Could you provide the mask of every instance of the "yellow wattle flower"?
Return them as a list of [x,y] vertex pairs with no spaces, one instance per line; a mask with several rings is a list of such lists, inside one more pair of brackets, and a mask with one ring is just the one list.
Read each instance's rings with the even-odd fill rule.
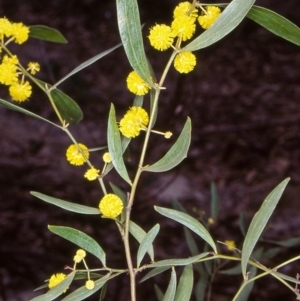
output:
[[120,215],[123,209],[123,203],[122,201],[117,195],[113,194],[106,194],[101,200],[99,204],[99,208],[103,216],[110,218],[115,218],[119,215]]

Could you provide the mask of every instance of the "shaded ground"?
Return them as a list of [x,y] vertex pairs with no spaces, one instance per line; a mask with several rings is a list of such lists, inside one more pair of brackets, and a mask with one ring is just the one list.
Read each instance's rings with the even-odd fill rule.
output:
[[[193,121],[192,145],[188,157],[181,166],[165,174],[146,174],[142,177],[137,202],[133,209],[133,219],[148,230],[157,222],[162,222],[162,228],[157,240],[157,259],[189,256],[188,249],[182,241],[182,228],[158,216],[152,209],[154,204],[171,207],[170,201],[175,197],[189,209],[209,211],[210,182],[216,183],[222,202],[220,219],[212,230],[215,238],[222,241],[229,239],[243,241],[237,224],[241,210],[250,219],[268,193],[281,181],[288,176],[292,179],[269,225],[265,236],[270,239],[283,239],[299,235],[299,229],[300,139],[299,135],[300,117],[300,55],[299,48],[270,34],[249,21],[245,21],[238,29],[216,45],[197,53],[198,68],[188,76],[180,75],[172,71],[166,83],[167,90],[162,93],[157,129],[170,130],[177,136],[188,115]],[[124,259],[120,249],[121,242],[113,225],[95,217],[82,217],[54,208],[35,199],[28,192],[32,190],[93,206],[98,203],[101,193],[96,184],[82,182],[83,168],[73,168],[64,159],[65,148],[70,144],[68,137],[50,126],[0,107],[0,169],[0,242],[0,300],[29,300],[32,289],[38,286],[53,273],[63,270],[64,265],[69,264],[76,248],[47,231],[47,224],[61,224],[79,229],[96,238],[109,254],[108,265],[115,267],[124,266]],[[70,42],[64,46],[32,41],[22,47],[22,60],[40,60],[42,67],[41,79],[54,83],[83,61],[118,43],[114,1],[68,1],[66,5],[54,0],[47,4],[33,1],[5,1],[0,3],[0,13],[15,21],[21,20],[27,24],[44,24],[60,29]],[[77,138],[92,147],[105,144],[106,121],[110,103],[114,103],[120,117],[132,103],[132,97],[126,90],[124,80],[130,69],[122,50],[120,49],[63,84],[61,88],[78,102],[85,114],[84,122],[71,130]],[[294,300],[293,295],[271,278],[257,283],[252,300]],[[141,15],[146,27],[166,19],[165,15],[171,15],[172,1],[156,3],[141,1]],[[241,278],[222,277],[217,278],[213,300],[229,300]],[[56,120],[44,96],[36,90],[35,96],[24,107],[51,119]],[[294,0],[282,5],[261,1],[266,6],[277,11],[299,24],[300,16]],[[115,279],[108,288],[108,300],[127,300],[126,278]],[[149,163],[153,162],[169,148],[170,142],[154,136],[148,155]],[[157,53],[145,47],[158,77],[169,55]],[[299,253],[299,247],[282,250],[281,256],[267,265],[272,266]],[[143,300],[152,300],[153,282],[138,291]],[[293,277],[299,272],[299,263],[287,267],[282,271]],[[127,190],[113,172],[108,178]],[[133,159],[139,143],[133,143],[131,152]],[[0,91],[1,97],[8,99],[3,86]],[[157,280],[160,285],[164,286],[163,277]],[[93,162],[100,162],[95,153]],[[177,235],[169,236],[170,230]]]

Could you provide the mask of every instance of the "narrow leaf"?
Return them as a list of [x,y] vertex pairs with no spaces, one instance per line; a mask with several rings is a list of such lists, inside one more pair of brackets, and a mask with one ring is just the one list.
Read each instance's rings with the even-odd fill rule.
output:
[[180,279],[176,292],[175,298],[174,301],[189,301],[192,293],[194,279],[193,278],[193,267],[191,264],[186,266],[185,267],[181,276]]
[[217,249],[215,244],[211,236],[205,227],[198,221],[196,219],[185,213],[174,210],[161,207],[155,206],[155,210],[161,214],[180,223],[184,225],[191,230],[201,237],[204,240],[212,247],[215,253],[217,253]]
[[147,60],[144,49],[143,42],[138,5],[136,0],[117,0],[117,14],[119,30],[124,49],[126,53],[128,59],[131,66],[150,86],[153,86]]
[[67,123],[74,124],[78,124],[83,118],[83,114],[80,108],[74,100],[67,95],[61,91],[57,89],[53,89],[50,93],[56,106],[62,117]]
[[95,286],[93,289],[89,290],[84,286],[81,287],[74,291],[63,299],[60,301],[74,301],[83,300],[96,292],[100,289],[101,289],[104,284],[109,280],[110,280],[110,274],[109,274],[95,281]]
[[[243,288],[236,299],[236,301],[247,301],[252,290],[254,285],[254,281],[250,281],[252,282],[245,282],[242,284]],[[251,266],[249,272],[249,274],[250,278],[251,278],[255,277],[257,272],[257,268],[253,266]]]
[[184,227],[185,238],[189,249],[192,255],[195,256],[197,254],[199,254],[199,250],[197,245],[193,237],[191,232],[188,228]]
[[249,12],[248,11],[247,17],[264,27],[268,30],[274,34],[283,38],[299,46],[300,46],[300,28],[296,25],[282,16],[272,11],[262,7],[257,6],[253,6]]
[[204,301],[205,293],[208,286],[208,275],[204,274],[200,276],[200,278],[197,283],[195,289],[196,300],[199,301]]
[[144,171],[155,172],[162,172],[167,171],[178,165],[187,155],[188,150],[190,145],[191,137],[191,122],[190,118],[188,118],[182,131],[180,135],[175,143],[170,149],[164,157],[154,164],[143,168]]
[[54,123],[36,114],[24,109],[9,102],[2,99],[0,99],[0,105],[1,105],[11,110],[13,110],[24,114],[41,120],[46,122],[59,128],[61,128],[61,127]]
[[153,269],[142,278],[139,282],[141,283],[155,276],[160,274],[169,269],[170,269],[170,266],[164,266],[162,267],[158,267]]
[[177,280],[176,276],[176,272],[175,272],[174,268],[172,268],[171,277],[168,287],[162,301],[173,301],[175,296]]
[[[147,233],[139,226],[135,223],[131,221],[130,222],[129,227],[129,231],[138,242],[141,243],[144,238],[145,237]],[[151,261],[154,261],[154,252],[153,245],[150,245],[148,250],[147,251],[151,259]]]
[[64,36],[57,30],[53,28],[48,27],[43,25],[31,25],[30,28],[29,36],[33,38],[36,38],[41,40],[50,41],[48,42],[62,43],[64,44],[68,42]]
[[48,290],[48,292],[42,295],[36,297],[30,300],[31,301],[49,301],[53,300],[59,296],[64,293],[64,292],[70,285],[75,275],[75,271],[74,271],[70,273],[63,281],[53,288]]
[[139,96],[137,95],[134,100],[133,105],[134,106],[138,107],[142,107],[143,105],[144,96]]
[[144,237],[140,244],[137,255],[137,267],[139,267],[141,262],[144,257],[146,253],[152,245],[152,243],[156,237],[158,233],[160,228],[159,224],[156,224]]
[[162,300],[164,296],[162,291],[159,286],[155,284],[154,287],[155,292],[156,296],[159,301],[163,301]]
[[49,225],[48,227],[50,231],[64,238],[65,239],[70,241],[77,245],[81,248],[94,255],[95,256],[102,262],[103,266],[106,266],[106,256],[103,250],[97,242],[92,238],[86,234],[78,230],[69,227],[57,226]]
[[256,0],[233,0],[224,10],[211,27],[206,30],[198,37],[182,49],[182,51],[194,51],[210,46],[224,37],[228,34],[239,25],[239,24],[245,17],[252,6]]
[[296,237],[295,238],[291,238],[286,240],[281,241],[277,241],[271,240],[262,239],[263,242],[271,243],[277,245],[285,247],[293,247],[300,244],[300,238]]
[[99,215],[100,213],[99,209],[78,204],[77,204],[59,199],[37,192],[35,192],[31,191],[30,193],[34,196],[46,202],[54,205],[69,211],[78,213],[83,214],[92,214]]
[[288,178],[283,181],[267,196],[262,205],[253,218],[250,225],[242,247],[241,262],[242,272],[244,279],[247,279],[247,264],[253,250],[262,232],[265,227],[277,204],[286,186],[290,179]]
[[54,83],[53,87],[56,87],[66,80],[68,78],[85,68],[92,64],[98,60],[105,56],[123,44],[120,43],[115,46],[105,51],[100,53],[84,62],[78,66],[64,77],[55,84]]
[[159,267],[182,266],[186,266],[186,265],[194,263],[210,254],[209,252],[205,252],[192,257],[181,259],[171,259],[163,260],[147,265],[147,268]]
[[111,104],[111,106],[109,114],[108,125],[107,134],[108,144],[108,148],[112,161],[112,163],[116,170],[119,174],[125,181],[131,185],[132,184],[130,179],[129,178],[125,164],[124,164],[122,147],[120,134],[116,120],[115,110],[113,104]]

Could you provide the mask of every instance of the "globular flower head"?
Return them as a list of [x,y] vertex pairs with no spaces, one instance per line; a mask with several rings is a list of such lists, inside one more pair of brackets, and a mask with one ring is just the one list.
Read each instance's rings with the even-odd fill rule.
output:
[[39,63],[35,62],[31,62],[29,63],[28,64],[28,69],[26,70],[31,71],[29,72],[33,75],[40,71],[40,67]]
[[78,251],[77,249],[76,255],[74,257],[74,262],[77,263],[81,262],[84,257],[85,259],[86,254],[85,250],[81,249],[79,249]]
[[110,154],[111,153],[108,152],[104,153],[103,157],[103,161],[106,163],[110,163],[112,161],[111,158]]
[[79,166],[84,164],[86,161],[86,160],[82,154],[81,152],[82,151],[87,159],[89,158],[89,153],[88,149],[84,144],[78,143],[78,145],[81,150],[81,151],[78,148],[76,144],[74,144],[70,145],[66,152],[66,155],[67,159],[70,163],[70,164]]
[[149,118],[148,114],[143,108],[134,106],[127,112],[121,120],[119,124],[119,128],[121,132],[125,137],[129,138],[133,138],[139,135],[139,134],[141,130],[145,130],[149,122]]
[[84,175],[84,177],[90,181],[92,181],[98,178],[100,171],[100,170],[93,167],[89,168],[91,169],[88,169]]
[[26,100],[31,96],[32,92],[32,88],[28,81],[24,81],[26,82],[13,82],[9,88],[9,91],[10,95],[14,101],[20,102],[24,102]]
[[95,282],[94,281],[89,279],[88,281],[87,279],[85,286],[88,290],[92,290],[95,286]]
[[173,44],[174,38],[171,27],[163,24],[159,25],[157,24],[150,29],[150,34],[148,37],[150,41],[151,46],[152,46],[156,49],[162,51],[167,50]]
[[197,8],[193,8],[192,10],[192,4],[189,2],[187,1],[179,3],[176,7],[175,7],[173,15],[174,17],[174,19],[180,17],[178,16],[186,15],[191,17],[195,19],[196,19],[198,15],[198,11]]
[[194,68],[196,64],[196,58],[194,54],[190,52],[181,52],[175,57],[174,62],[174,66],[177,71],[181,73],[187,73],[191,72]]
[[130,92],[140,96],[144,95],[148,92],[151,87],[140,77],[136,71],[133,71],[128,75],[127,80],[127,86]]
[[[50,290],[51,289],[53,288],[62,282],[66,277],[66,275],[62,273],[58,273],[53,275],[52,275],[50,279],[49,280],[48,286]],[[65,292],[67,290],[66,288]]]
[[14,39],[17,44],[21,44],[28,40],[29,34],[29,27],[25,26],[23,23],[12,23],[11,35]]
[[5,55],[0,66],[0,83],[6,85],[10,85],[18,81],[18,70],[17,63],[18,65],[18,60],[17,56],[7,57],[9,56]]
[[99,208],[103,216],[110,218],[115,218],[119,215],[120,215],[123,209],[123,203],[122,201],[117,195],[113,194],[106,194],[101,200],[99,204]]
[[198,21],[202,28],[207,29],[212,26],[212,25],[219,16],[220,16],[221,12],[220,8],[219,8],[215,6],[207,6],[205,10],[201,16],[199,16]]
[[181,15],[176,18],[173,21],[171,25],[172,31],[174,35],[175,36],[179,37],[183,40],[181,41],[185,41],[191,38],[193,35],[195,31],[196,27],[195,22],[195,18],[185,15]]
[[8,37],[11,36],[12,28],[12,24],[8,19],[4,17],[5,18],[0,18],[0,37],[1,41],[4,37]]

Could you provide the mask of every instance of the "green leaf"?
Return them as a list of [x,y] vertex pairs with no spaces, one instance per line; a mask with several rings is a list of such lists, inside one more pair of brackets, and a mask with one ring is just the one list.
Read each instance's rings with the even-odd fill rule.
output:
[[54,233],[75,244],[81,248],[94,255],[95,256],[102,262],[103,266],[106,266],[106,256],[103,250],[97,242],[92,238],[86,234],[78,230],[69,227],[48,225],[48,227],[50,231]]
[[195,287],[195,291],[196,299],[198,301],[202,301],[206,299],[204,299],[206,290],[208,285],[208,275],[206,274],[204,274],[200,276],[200,278],[197,283]]
[[138,250],[137,257],[137,267],[139,267],[141,262],[144,257],[146,253],[152,245],[152,243],[156,237],[158,233],[160,228],[159,224],[156,224],[144,237],[141,242]]
[[36,38],[41,40],[50,41],[48,42],[62,43],[64,44],[68,42],[64,36],[57,30],[53,28],[48,27],[43,25],[31,25],[30,28],[29,36],[33,38]]
[[154,287],[155,292],[156,296],[159,301],[163,301],[162,300],[164,296],[162,291],[159,287],[159,286],[155,284]]
[[188,228],[184,227],[185,238],[189,249],[192,255],[194,255],[199,254],[199,250],[195,241],[190,230]]
[[[121,136],[122,151],[123,155],[128,146],[131,140],[131,138],[127,138],[123,136],[122,138]],[[111,163],[109,163],[106,168],[103,175],[105,175],[109,173],[113,168],[113,164]]]
[[147,60],[145,53],[143,44],[142,29],[141,30],[139,11],[138,7],[137,0],[117,0],[117,10],[118,22],[119,30],[124,49],[126,53],[128,59],[131,66],[149,85],[153,87],[154,85],[152,81]]
[[244,211],[242,211],[241,213],[240,211],[239,220],[239,225],[241,232],[243,236],[246,236],[246,229],[248,225],[247,221],[246,220],[246,215]]
[[142,107],[143,106],[143,102],[144,96],[139,96],[137,95],[134,100],[133,105],[134,106],[138,107]]
[[98,54],[84,62],[78,66],[64,77],[52,86],[55,87],[56,87],[59,85],[67,79],[78,72],[87,67],[95,62],[108,54],[123,44],[120,43],[115,46],[105,51]]
[[242,270],[241,272],[241,265],[239,264],[235,266],[234,267],[223,270],[220,270],[219,272],[220,274],[231,275],[237,275],[241,274]]
[[[236,299],[236,301],[247,301],[252,290],[254,285],[254,281],[250,281],[252,282],[245,282],[242,284],[243,288],[241,292]],[[257,268],[253,266],[251,266],[249,271],[249,275],[251,279],[252,278],[255,277],[257,272]]]
[[139,282],[141,283],[157,275],[162,273],[167,270],[170,269],[170,266],[161,266],[163,267],[158,267],[153,269],[142,278]]
[[193,263],[209,255],[210,254],[209,252],[205,252],[192,257],[181,259],[169,259],[163,260],[147,265],[147,268],[160,267],[181,266],[185,266],[189,264]]
[[74,100],[67,95],[61,91],[57,89],[53,89],[50,93],[56,106],[62,117],[67,123],[72,124],[78,124],[83,118],[83,114],[80,108]]
[[195,51],[210,46],[224,37],[228,34],[239,25],[239,24],[245,17],[252,6],[256,0],[233,0],[224,10],[211,27],[206,30],[198,37],[182,49],[182,51]]
[[101,289],[104,284],[109,280],[110,280],[110,274],[109,274],[95,281],[95,286],[93,289],[89,290],[84,286],[81,287],[74,291],[63,299],[60,301],[74,301],[83,300],[96,292],[100,289]]
[[247,17],[264,27],[268,30],[274,34],[283,38],[299,46],[300,46],[300,28],[296,25],[282,16],[272,11],[262,7],[257,6],[253,6],[249,12],[248,11]]
[[220,205],[220,202],[218,194],[215,183],[211,183],[211,217],[212,217],[214,221],[216,221],[218,217]]
[[164,296],[162,300],[163,301],[173,301],[175,296],[177,280],[176,276],[176,272],[175,272],[174,268],[172,268],[171,277],[168,287]]
[[217,249],[215,244],[211,236],[205,227],[198,221],[196,219],[185,213],[174,210],[161,207],[155,206],[155,210],[161,214],[171,219],[175,220],[175,221],[184,225],[191,230],[201,237],[204,240],[212,247],[215,253],[217,253]]
[[194,279],[193,278],[193,267],[191,264],[186,266],[185,267],[181,276],[180,279],[176,292],[175,298],[174,301],[189,301],[192,293]]
[[300,238],[298,238],[294,237],[296,238],[292,238],[282,241],[278,241],[262,239],[261,241],[274,244],[277,245],[290,248],[291,247],[293,247],[300,244]]
[[83,214],[90,214],[99,215],[100,213],[99,209],[78,204],[77,204],[59,199],[50,196],[37,192],[31,191],[30,193],[34,196],[46,202],[54,205],[69,211],[78,213]]
[[255,246],[262,232],[265,227],[277,204],[286,186],[290,179],[287,178],[278,185],[266,198],[260,208],[254,216],[249,227],[248,231],[243,244],[241,258],[241,262],[242,272],[244,279],[247,279],[247,267],[248,261]]
[[188,118],[182,131],[180,135],[175,143],[170,149],[164,157],[154,164],[143,168],[144,171],[155,172],[162,172],[167,171],[178,165],[187,155],[191,139],[191,122],[190,118]]
[[0,99],[0,105],[2,105],[7,108],[11,110],[13,110],[27,115],[41,120],[51,124],[61,129],[61,127],[54,123],[40,116],[22,108],[11,103],[2,99]]
[[[141,243],[144,238],[145,237],[147,233],[139,226],[133,222],[131,220],[129,226],[129,231],[138,242]],[[151,261],[154,261],[154,252],[153,245],[150,245],[147,251],[151,259]]]
[[53,288],[48,290],[48,292],[42,295],[36,297],[30,300],[31,301],[49,301],[53,300],[59,296],[64,293],[64,292],[70,285],[75,275],[75,271],[72,271],[63,281]]
[[119,174],[125,181],[131,185],[132,185],[132,183],[128,175],[126,167],[124,163],[123,157],[123,153],[120,134],[116,120],[115,110],[113,104],[111,104],[111,106],[109,114],[108,125],[107,134],[108,144],[108,148],[112,161],[112,163],[116,170]]

